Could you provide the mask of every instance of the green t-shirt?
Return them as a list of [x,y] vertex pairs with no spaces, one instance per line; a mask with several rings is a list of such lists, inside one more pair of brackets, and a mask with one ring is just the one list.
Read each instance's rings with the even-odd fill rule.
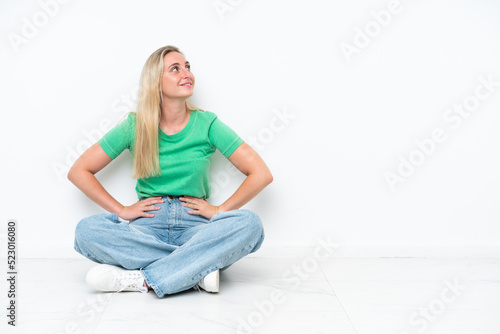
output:
[[[161,171],[161,176],[137,179],[136,191],[140,199],[146,197],[170,195],[186,195],[209,198],[210,194],[209,174],[211,158],[217,148],[227,159],[244,141],[230,128],[221,121],[213,112],[196,110],[191,112],[187,125],[178,133],[171,135],[167,135],[159,127],[159,163]],[[127,118],[108,132],[99,140],[99,144],[109,157],[114,159],[127,149],[133,154],[135,135],[136,117],[135,113],[130,113]]]

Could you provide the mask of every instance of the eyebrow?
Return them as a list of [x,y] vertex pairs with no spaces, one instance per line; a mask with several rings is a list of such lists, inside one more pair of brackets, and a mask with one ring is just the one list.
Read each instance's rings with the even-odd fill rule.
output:
[[[172,68],[170,67],[177,65],[178,66],[181,64],[177,63],[173,63],[175,64],[171,64],[168,68]],[[189,62],[189,61],[186,61],[185,65],[191,64]]]

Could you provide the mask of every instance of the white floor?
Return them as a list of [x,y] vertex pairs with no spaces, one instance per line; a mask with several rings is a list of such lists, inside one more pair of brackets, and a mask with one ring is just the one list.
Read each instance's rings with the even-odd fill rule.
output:
[[319,262],[308,259],[286,259],[250,257],[241,260],[221,274],[221,293],[213,294],[191,290],[160,299],[152,292],[145,294],[131,292],[114,294],[93,292],[84,282],[85,273],[95,264],[85,259],[22,260],[18,263],[19,273],[17,327],[7,326],[5,315],[1,316],[0,333],[97,333],[194,333],[198,334],[265,333],[405,334],[428,333],[451,334],[500,333],[500,258],[448,259],[382,258],[371,259],[337,258]]

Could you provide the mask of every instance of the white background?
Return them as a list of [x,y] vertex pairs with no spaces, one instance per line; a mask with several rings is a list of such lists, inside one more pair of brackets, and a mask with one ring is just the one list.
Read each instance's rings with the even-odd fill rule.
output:
[[[0,3],[1,176],[0,222],[17,219],[20,257],[80,257],[73,249],[74,228],[82,217],[103,212],[66,179],[66,171],[78,155],[134,107],[137,84],[145,60],[153,51],[167,44],[177,45],[190,61],[197,82],[193,102],[205,110],[213,111],[261,154],[273,172],[274,182],[246,207],[259,213],[264,223],[267,237],[260,254],[278,255],[297,246],[314,246],[323,238],[339,244],[339,256],[498,256],[500,240],[500,130],[500,20],[500,3],[493,1],[456,0],[452,1],[267,1],[208,0],[186,1],[32,1],[25,0]],[[97,176],[107,189],[124,205],[137,201],[132,177],[130,153],[126,152]],[[213,203],[222,203],[236,188],[243,178],[229,174],[229,163],[218,153],[213,159]],[[387,173],[397,174],[402,160],[412,158],[419,163],[392,188],[386,178]],[[445,118],[451,108],[466,102],[479,102],[465,118]],[[427,145],[427,155],[415,144],[430,139],[434,131],[441,131],[441,142]],[[481,83],[481,78],[497,83],[488,90]],[[348,44],[357,51],[349,55],[342,51]],[[474,98],[478,88],[484,98]]]

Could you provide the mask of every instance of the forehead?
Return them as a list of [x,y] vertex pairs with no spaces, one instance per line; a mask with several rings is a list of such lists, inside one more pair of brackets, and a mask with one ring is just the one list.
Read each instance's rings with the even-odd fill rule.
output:
[[170,66],[170,65],[175,63],[184,64],[186,63],[186,59],[185,58],[181,53],[175,52],[169,52],[164,58],[164,63],[166,66]]

